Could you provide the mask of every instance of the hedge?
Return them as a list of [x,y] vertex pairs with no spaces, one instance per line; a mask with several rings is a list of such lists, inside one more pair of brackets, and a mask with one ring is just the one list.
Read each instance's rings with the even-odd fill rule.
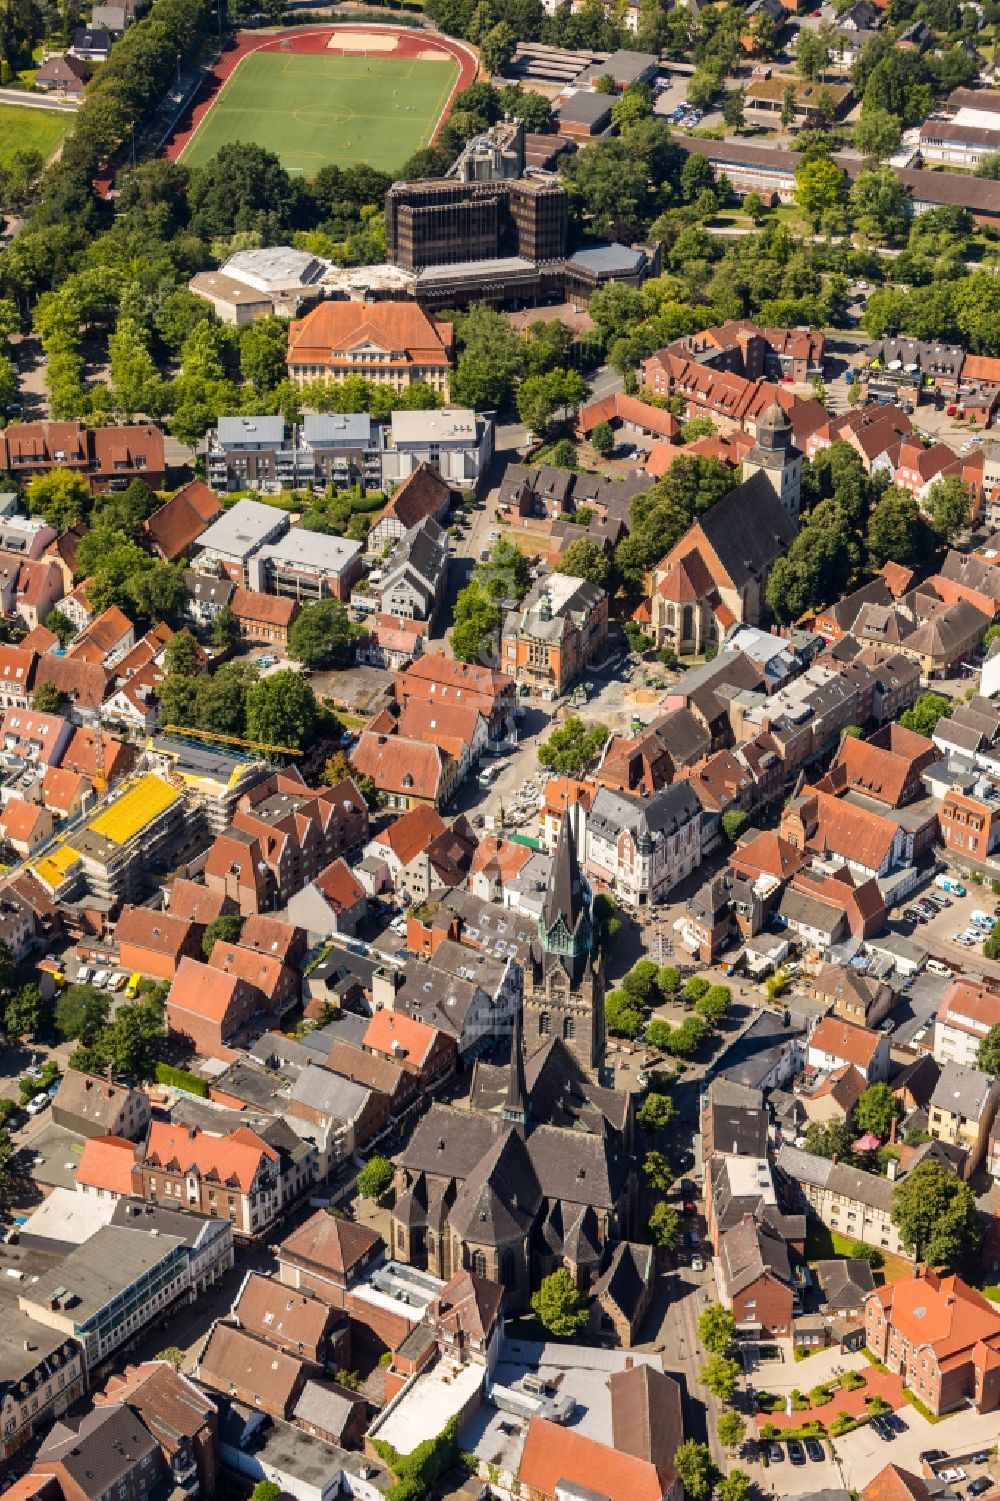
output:
[[158,1062],[155,1067],[155,1080],[161,1084],[170,1085],[203,1098],[208,1098],[209,1088],[207,1081],[185,1070],[164,1063]]

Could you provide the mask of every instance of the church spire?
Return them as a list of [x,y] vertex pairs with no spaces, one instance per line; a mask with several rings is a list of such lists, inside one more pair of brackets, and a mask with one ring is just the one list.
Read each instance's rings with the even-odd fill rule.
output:
[[542,942],[547,951],[577,954],[590,950],[590,927],[586,889],[580,873],[568,809],[564,808],[541,916]]
[[523,1127],[527,1124],[529,1104],[525,1077],[522,1038],[522,1009],[519,1005],[514,1014],[508,1075],[508,1083],[505,1102],[501,1114],[505,1121]]

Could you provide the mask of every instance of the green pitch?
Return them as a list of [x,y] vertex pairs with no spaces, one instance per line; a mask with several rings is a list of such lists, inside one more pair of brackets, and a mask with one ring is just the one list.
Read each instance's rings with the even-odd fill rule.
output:
[[57,147],[74,119],[73,112],[11,105],[0,105],[0,164],[7,165],[17,149],[36,149],[46,160]]
[[366,164],[393,173],[418,149],[427,145],[457,77],[458,62],[339,54],[321,55],[261,51],[248,55],[236,68],[181,154],[185,165],[198,165],[213,157],[222,146],[233,141],[255,143],[276,153],[287,170],[311,178],[324,164]]

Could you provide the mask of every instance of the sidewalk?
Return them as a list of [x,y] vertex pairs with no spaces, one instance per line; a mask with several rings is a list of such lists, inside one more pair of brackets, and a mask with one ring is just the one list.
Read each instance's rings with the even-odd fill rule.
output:
[[822,1350],[802,1361],[795,1361],[787,1341],[781,1347],[785,1358],[782,1363],[759,1364],[753,1374],[754,1385],[759,1389],[782,1393],[798,1389],[804,1392],[830,1379],[843,1370],[865,1370],[868,1358],[860,1351],[846,1353],[835,1347]]

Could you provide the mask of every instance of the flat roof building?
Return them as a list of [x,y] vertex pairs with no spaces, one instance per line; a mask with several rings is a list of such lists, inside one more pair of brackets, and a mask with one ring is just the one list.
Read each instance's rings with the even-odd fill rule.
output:
[[[288,530],[289,522],[285,512],[257,501],[242,499],[203,532],[197,542],[199,563],[214,562],[237,583],[247,584],[246,571],[248,562],[263,546],[277,541]],[[246,418],[222,418],[219,423],[219,443],[225,446],[237,447],[241,440],[257,445],[266,432],[270,436],[270,423],[277,426],[277,441],[283,441],[285,420],[277,418],[257,418],[253,424]],[[266,425],[258,431],[257,423]]]

